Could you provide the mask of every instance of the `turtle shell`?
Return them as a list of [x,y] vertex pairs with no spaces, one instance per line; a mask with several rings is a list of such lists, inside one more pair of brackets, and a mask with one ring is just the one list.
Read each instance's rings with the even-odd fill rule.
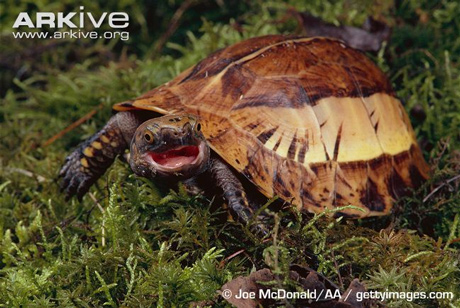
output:
[[340,214],[355,217],[384,215],[390,212],[395,199],[405,194],[407,187],[415,187],[428,177],[428,167],[423,158],[407,115],[384,73],[361,52],[347,46],[340,41],[327,38],[296,38],[281,36],[265,36],[247,40],[215,52],[171,81],[152,90],[135,100],[114,105],[116,111],[138,109],[154,111],[163,114],[186,113],[195,114],[201,118],[202,130],[211,148],[231,166],[246,177],[267,197],[278,196],[302,209],[317,212],[351,204],[363,210],[347,209]]

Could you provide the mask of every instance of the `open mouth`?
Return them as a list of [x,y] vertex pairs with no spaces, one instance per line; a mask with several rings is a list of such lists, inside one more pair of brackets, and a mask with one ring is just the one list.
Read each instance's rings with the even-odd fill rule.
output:
[[186,165],[193,164],[197,162],[200,155],[200,146],[183,146],[166,151],[158,153],[150,152],[149,154],[155,163],[163,167],[168,168],[177,168]]

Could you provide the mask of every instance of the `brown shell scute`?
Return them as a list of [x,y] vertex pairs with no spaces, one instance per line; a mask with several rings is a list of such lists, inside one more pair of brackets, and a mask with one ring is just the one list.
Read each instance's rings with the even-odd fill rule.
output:
[[183,83],[190,80],[194,80],[213,76],[219,73],[232,63],[242,58],[259,50],[264,47],[269,46],[285,39],[285,38],[275,35],[268,36],[253,38],[248,40],[217,51],[212,54],[193,67],[190,73],[178,82]]
[[348,210],[343,213],[355,217],[382,215],[389,212],[395,199],[406,193],[406,188],[416,186],[427,177],[428,168],[417,145],[413,131],[404,109],[396,98],[387,78],[365,55],[335,40],[324,38],[289,38],[281,36],[268,36],[245,41],[218,51],[166,84],[147,93],[135,101],[115,106],[116,111],[132,108],[151,110],[161,113],[193,113],[201,118],[204,133],[213,150],[256,185],[261,192],[270,197],[276,195],[302,208],[315,212],[350,204],[360,207],[364,211]]
[[[338,41],[323,39],[315,39],[308,41],[293,41],[289,43],[279,44],[265,50],[252,59],[248,59],[244,65],[248,70],[256,72],[260,78],[259,83],[268,83],[265,87],[271,87],[280,82],[282,88],[286,83],[293,82],[292,86],[286,89],[292,89],[297,92],[292,96],[297,98],[303,103],[315,104],[321,98],[333,96],[338,97],[365,97],[380,92],[388,93],[393,96],[393,91],[387,79],[379,69],[366,57],[360,52],[347,47]],[[260,90],[256,87],[257,92],[266,93]],[[248,104],[247,100],[243,103]]]

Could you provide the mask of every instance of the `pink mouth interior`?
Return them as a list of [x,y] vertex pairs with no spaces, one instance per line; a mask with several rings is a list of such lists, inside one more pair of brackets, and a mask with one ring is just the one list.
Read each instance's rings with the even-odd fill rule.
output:
[[194,162],[199,154],[199,146],[185,146],[180,148],[174,149],[160,153],[150,153],[150,155],[155,162],[160,165],[167,167],[177,167],[185,165]]

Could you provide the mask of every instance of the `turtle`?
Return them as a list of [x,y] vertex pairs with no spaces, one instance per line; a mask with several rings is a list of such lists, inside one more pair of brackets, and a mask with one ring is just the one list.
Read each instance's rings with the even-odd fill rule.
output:
[[[391,213],[395,201],[423,183],[429,176],[429,168],[423,157],[407,114],[386,76],[363,52],[350,47],[340,40],[323,37],[298,37],[279,35],[269,35],[245,40],[215,52],[168,82],[135,99],[116,104],[113,108],[115,113],[104,127],[68,156],[60,172],[61,186],[68,198],[75,195],[80,199],[113,162],[129,148],[129,164],[134,173],[142,177],[165,182],[190,181],[199,177],[218,187],[232,214],[240,221],[247,223],[254,213],[248,201],[247,190],[254,189],[268,198],[275,196],[303,211],[314,213],[329,212],[353,218],[387,215]],[[247,180],[253,188],[242,185],[242,179]]]

